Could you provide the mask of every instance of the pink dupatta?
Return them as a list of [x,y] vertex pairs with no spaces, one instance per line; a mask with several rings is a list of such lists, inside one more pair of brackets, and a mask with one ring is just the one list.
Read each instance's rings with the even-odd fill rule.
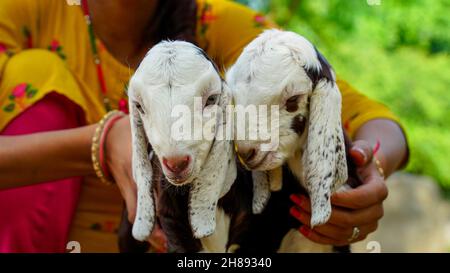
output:
[[[27,253],[40,252],[52,253],[65,251],[72,218],[76,209],[82,178],[70,178],[61,180],[24,187],[0,191],[0,252],[23,252]],[[20,135],[46,131],[59,130],[77,127],[85,123],[83,114],[79,107],[65,97],[56,93],[51,93],[26,110],[16,118],[2,131],[0,135]]]

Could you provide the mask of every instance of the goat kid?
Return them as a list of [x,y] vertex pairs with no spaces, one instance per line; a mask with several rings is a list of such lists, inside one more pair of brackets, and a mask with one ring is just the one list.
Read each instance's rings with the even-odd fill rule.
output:
[[289,209],[292,205],[289,200],[289,194],[306,192],[310,197],[312,210],[311,227],[327,223],[331,214],[330,195],[346,183],[348,174],[343,131],[341,125],[341,96],[336,83],[334,73],[330,65],[311,43],[301,36],[292,32],[276,30],[268,30],[247,45],[236,62],[228,72],[226,78],[233,95],[236,105],[248,106],[253,105],[279,105],[279,146],[272,151],[262,151],[263,140],[236,140],[239,155],[244,164],[253,171],[253,176],[259,177],[254,183],[254,212],[264,211],[261,215],[254,216],[252,225],[256,231],[266,226],[267,241],[264,246],[257,244],[261,240],[256,233],[250,232],[246,247],[242,245],[242,250],[259,251],[265,247],[267,251],[292,252],[302,251],[325,252],[332,251],[332,246],[320,246],[303,237],[296,229],[297,224],[289,214]]
[[[137,213],[132,230],[132,236],[140,242],[148,239],[155,224],[155,216],[157,215],[162,228],[168,239],[169,252],[226,252],[228,247],[237,235],[232,232],[243,221],[238,221],[251,212],[252,180],[244,173],[239,176],[242,181],[235,181],[238,175],[233,146],[231,140],[220,140],[215,137],[210,140],[204,138],[176,141],[172,135],[174,126],[180,124],[180,119],[174,119],[173,111],[176,106],[182,106],[194,113],[194,97],[201,97],[203,105],[202,115],[192,117],[203,124],[212,124],[211,129],[216,134],[226,126],[227,120],[225,112],[226,106],[231,103],[231,96],[216,67],[203,51],[190,43],[178,41],[170,42],[165,41],[158,44],[151,49],[143,60],[130,82],[129,89],[130,111],[132,134],[132,172],[137,185]],[[182,120],[183,129],[191,131],[191,116],[187,119]],[[148,143],[154,155],[149,158]],[[155,189],[157,197],[156,202],[154,197]],[[156,173],[159,168],[161,176]]]

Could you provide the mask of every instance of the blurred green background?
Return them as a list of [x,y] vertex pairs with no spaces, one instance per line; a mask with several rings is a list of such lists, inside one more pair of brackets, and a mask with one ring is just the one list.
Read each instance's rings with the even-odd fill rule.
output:
[[305,36],[316,45],[331,63],[339,76],[368,96],[386,104],[400,117],[406,129],[411,151],[410,161],[407,167],[409,172],[431,176],[437,181],[445,192],[450,196],[450,95],[447,89],[450,85],[450,64],[449,60],[450,42],[450,0],[297,0],[243,0],[239,1],[263,12],[285,29],[294,31]]

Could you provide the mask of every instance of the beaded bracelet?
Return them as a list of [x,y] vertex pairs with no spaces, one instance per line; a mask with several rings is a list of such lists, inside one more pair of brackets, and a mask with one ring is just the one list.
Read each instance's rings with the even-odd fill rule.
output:
[[94,170],[97,176],[103,184],[111,185],[114,184],[108,171],[104,157],[104,149],[106,137],[107,134],[114,124],[118,120],[125,116],[125,114],[119,111],[115,110],[107,113],[99,122],[92,139],[91,152],[91,157]]

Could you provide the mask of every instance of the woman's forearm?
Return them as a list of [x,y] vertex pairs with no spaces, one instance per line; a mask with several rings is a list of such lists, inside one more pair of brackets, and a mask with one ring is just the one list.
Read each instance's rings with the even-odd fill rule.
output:
[[379,140],[380,145],[380,149],[376,156],[380,161],[385,173],[386,177],[402,167],[407,159],[408,150],[407,145],[406,138],[402,130],[398,124],[390,120],[384,119],[377,119],[366,122],[357,132],[354,140],[364,140],[369,142],[374,147]]
[[35,184],[41,182],[56,180],[70,177],[91,175],[95,174],[91,162],[91,142],[96,126],[97,125],[92,125],[73,129],[32,134],[19,136],[0,136],[0,190],[15,187]]

